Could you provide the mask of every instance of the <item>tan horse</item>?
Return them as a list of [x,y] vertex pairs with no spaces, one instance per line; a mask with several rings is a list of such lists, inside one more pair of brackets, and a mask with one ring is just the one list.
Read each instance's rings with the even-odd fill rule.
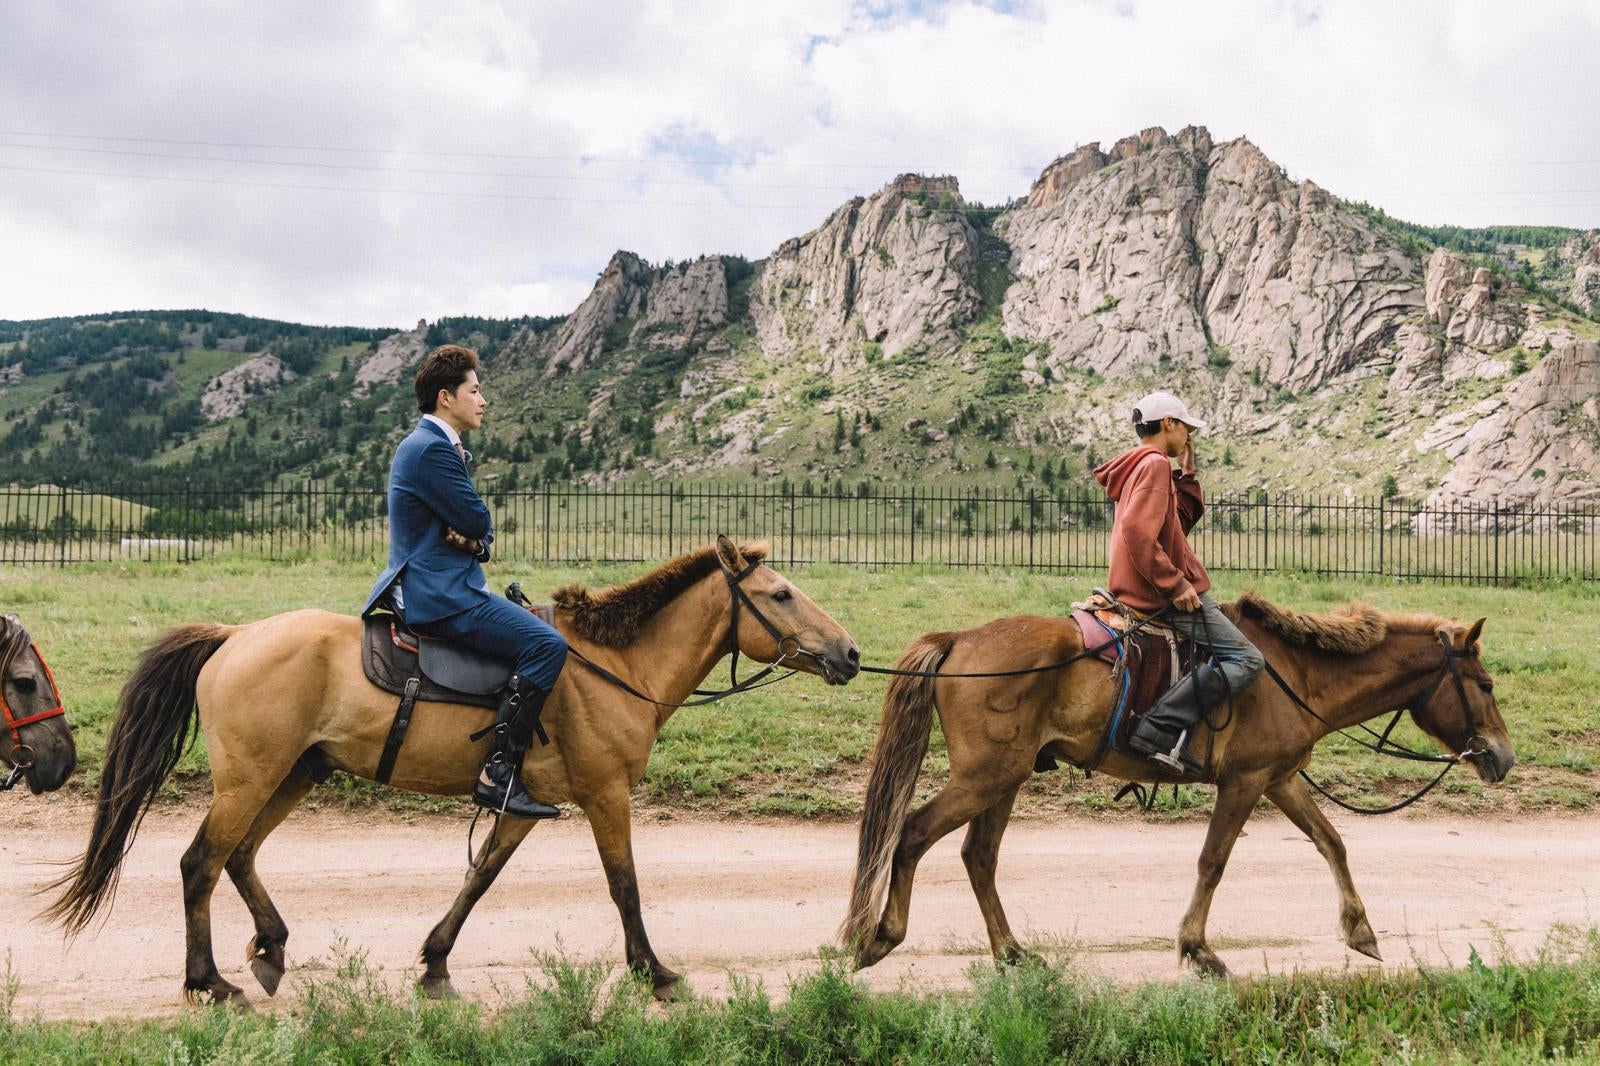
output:
[[[175,629],[147,650],[121,696],[120,713],[111,731],[91,838],[78,868],[56,884],[65,891],[46,913],[76,933],[114,893],[120,866],[140,818],[182,752],[197,704],[216,792],[209,813],[181,863],[187,926],[185,996],[243,1003],[243,992],[220,976],[213,959],[209,904],[224,867],[253,915],[256,933],[246,952],[254,974],[270,995],[284,972],[286,928],[255,871],[255,856],[263,840],[313,787],[303,756],[309,751],[354,775],[373,777],[395,712],[395,698],[368,683],[361,668],[359,619],[304,609],[241,626],[194,624]],[[720,659],[737,649],[755,660],[779,659],[779,634],[799,649],[796,667],[842,685],[856,674],[860,656],[848,633],[788,580],[760,563],[764,547],[739,548],[720,536],[716,547],[685,555],[629,584],[591,595],[578,585],[557,592],[557,623],[573,649],[665,705],[684,702]],[[659,962],[644,931],[630,839],[630,790],[642,778],[653,743],[673,711],[628,694],[570,659],[543,713],[552,744],[528,751],[526,776],[544,800],[576,802],[587,814],[624,931],[627,963],[652,978],[658,997],[669,997],[679,977]],[[470,791],[489,744],[467,739],[490,720],[490,710],[446,704],[419,704],[393,773],[393,785],[422,793],[460,795]],[[446,959],[470,910],[536,822],[499,818],[453,905],[424,941],[422,986],[431,996],[453,995]]]
[[[1479,656],[1482,618],[1469,628],[1437,617],[1388,615],[1356,603],[1329,615],[1297,614],[1248,595],[1226,609],[1301,698],[1327,721],[1320,721],[1294,703],[1265,675],[1235,702],[1233,721],[1214,734],[1202,727],[1191,747],[1201,753],[1214,735],[1212,773],[1218,793],[1198,865],[1198,881],[1177,935],[1180,955],[1208,974],[1225,975],[1227,968],[1206,944],[1206,922],[1211,900],[1241,828],[1264,793],[1316,845],[1334,873],[1341,899],[1340,923],[1347,946],[1378,959],[1376,940],[1350,876],[1342,841],[1298,776],[1320,738],[1391,709],[1406,708],[1417,725],[1451,753],[1464,753],[1485,782],[1499,782],[1513,766],[1514,752]],[[998,849],[1018,790],[1031,774],[1038,752],[1082,764],[1096,748],[1106,721],[1112,692],[1108,665],[1090,658],[1060,669],[1006,678],[895,677],[888,688],[864,806],[854,887],[841,938],[862,967],[876,963],[904,939],[915,867],[932,844],[959,826],[970,825],[961,851],[997,960],[1020,955],[995,888]],[[1084,649],[1077,626],[1065,618],[1023,616],[1000,619],[970,631],[926,634],[908,648],[896,665],[903,670],[954,674],[1025,669],[1067,659]],[[951,762],[949,781],[929,802],[907,816],[937,708]],[[1112,754],[1099,769],[1125,781],[1151,781],[1153,766],[1143,758]]]
[[61,788],[76,766],[75,745],[55,680],[32,640],[16,615],[0,615],[0,723],[0,760],[11,769],[0,782],[0,790],[8,790],[22,779],[35,795]]

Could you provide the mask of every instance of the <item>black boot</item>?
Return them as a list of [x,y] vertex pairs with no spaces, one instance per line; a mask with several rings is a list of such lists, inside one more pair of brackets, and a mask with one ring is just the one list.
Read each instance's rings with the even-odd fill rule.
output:
[[1220,668],[1207,661],[1167,691],[1150,711],[1141,718],[1129,738],[1129,747],[1136,752],[1146,755],[1165,768],[1181,774],[1198,775],[1204,770],[1201,762],[1188,751],[1187,743],[1193,731],[1208,710],[1221,704],[1229,695],[1228,683]]
[[533,798],[521,784],[521,768],[524,754],[531,743],[533,733],[537,730],[543,742],[548,743],[538,719],[548,694],[514,674],[509,680],[496,715],[490,754],[482,770],[492,783],[487,783],[480,777],[474,786],[473,799],[476,804],[494,812],[527,819],[553,819],[559,817],[560,809]]

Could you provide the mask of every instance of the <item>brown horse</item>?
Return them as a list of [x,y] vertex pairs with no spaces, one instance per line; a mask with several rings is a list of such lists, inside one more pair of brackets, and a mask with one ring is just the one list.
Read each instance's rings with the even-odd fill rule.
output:
[[[1219,719],[1220,732],[1201,727],[1191,749],[1213,754],[1207,777],[1218,789],[1192,898],[1178,931],[1178,952],[1203,972],[1224,976],[1228,970],[1206,943],[1207,912],[1234,842],[1263,793],[1314,843],[1334,873],[1341,899],[1340,924],[1348,947],[1378,959],[1376,940],[1350,876],[1342,841],[1298,776],[1321,737],[1391,709],[1405,708],[1419,727],[1451,753],[1462,753],[1486,782],[1500,782],[1514,763],[1514,752],[1479,656],[1482,618],[1469,628],[1437,617],[1388,615],[1356,603],[1324,616],[1290,612],[1249,594],[1226,609],[1300,697],[1324,720],[1299,707],[1266,675],[1234,701],[1232,723]],[[998,848],[1018,791],[1033,770],[1038,753],[1082,764],[1095,751],[1106,722],[1112,691],[1107,664],[1090,658],[1059,669],[1003,678],[895,677],[888,688],[864,806],[854,887],[840,938],[862,967],[879,961],[904,939],[915,867],[934,841],[970,822],[961,853],[997,960],[1020,955],[995,889]],[[909,647],[896,665],[903,670],[955,674],[1027,669],[1067,659],[1084,649],[1078,627],[1065,618],[1021,616],[1001,619],[967,632],[926,634]],[[929,802],[907,816],[937,708],[951,763],[949,781]],[[1123,781],[1154,781],[1152,763],[1135,756],[1112,754],[1099,768]]]
[[[110,899],[138,821],[182,752],[197,704],[215,785],[211,809],[181,863],[186,919],[186,997],[243,1003],[242,991],[219,975],[212,953],[209,903],[224,867],[253,915],[256,933],[246,952],[254,974],[270,995],[283,975],[286,928],[255,871],[255,856],[263,840],[313,787],[304,756],[314,748],[320,761],[369,779],[375,772],[395,711],[395,698],[367,682],[359,657],[360,620],[304,609],[243,626],[193,624],[175,629],[147,650],[121,696],[120,713],[111,731],[91,838],[78,868],[56,884],[65,891],[46,913],[76,933]],[[547,802],[575,801],[587,814],[624,931],[627,963],[652,978],[658,997],[669,998],[679,977],[659,962],[644,931],[631,846],[630,799],[661,727],[723,656],[735,651],[769,662],[789,651],[796,667],[842,685],[856,674],[860,656],[848,633],[790,582],[761,563],[764,547],[739,547],[719,536],[717,546],[686,555],[629,584],[591,594],[578,585],[557,591],[557,624],[574,650],[667,707],[630,695],[579,662],[569,661],[542,716],[552,743],[529,750],[525,778]],[[486,709],[444,704],[420,704],[393,772],[394,786],[431,794],[469,793],[490,741],[468,739],[491,718]],[[463,922],[535,822],[502,818],[485,841],[453,905],[422,945],[423,990],[433,996],[453,995],[446,960]]]
[[56,681],[17,615],[0,616],[0,731],[0,758],[12,770],[0,780],[0,790],[9,790],[21,778],[35,795],[61,788],[76,767],[75,746]]

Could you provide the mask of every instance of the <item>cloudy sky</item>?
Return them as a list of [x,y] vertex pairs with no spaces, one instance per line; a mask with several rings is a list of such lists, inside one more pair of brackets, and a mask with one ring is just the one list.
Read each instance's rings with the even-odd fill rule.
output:
[[722,251],[760,257],[852,195],[870,192],[901,171],[957,174],[966,198],[995,203],[1023,193],[1045,163],[1087,141],[1109,142],[1148,126],[1207,125],[1217,140],[1247,135],[1292,174],[1422,223],[1600,225],[1599,5],[1587,0],[1206,0],[1092,0],[1052,3],[909,0],[744,0],[569,2],[372,0],[229,3],[174,0],[9,0],[0,14],[0,319],[127,309],[205,307],[315,323],[390,326],[448,314],[564,314],[580,300],[613,250],[627,247],[654,261]]

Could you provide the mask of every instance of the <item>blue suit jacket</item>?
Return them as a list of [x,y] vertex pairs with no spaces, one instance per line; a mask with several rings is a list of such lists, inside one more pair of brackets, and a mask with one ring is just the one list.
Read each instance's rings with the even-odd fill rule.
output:
[[[441,428],[425,418],[398,446],[391,468],[387,492],[391,542],[388,563],[373,588],[362,614],[370,613],[397,578],[402,582],[405,620],[422,625],[461,612],[490,597],[487,581],[478,562],[487,561],[493,536],[491,513],[478,493],[464,461]],[[482,552],[475,557],[445,542],[446,526],[482,543]]]

